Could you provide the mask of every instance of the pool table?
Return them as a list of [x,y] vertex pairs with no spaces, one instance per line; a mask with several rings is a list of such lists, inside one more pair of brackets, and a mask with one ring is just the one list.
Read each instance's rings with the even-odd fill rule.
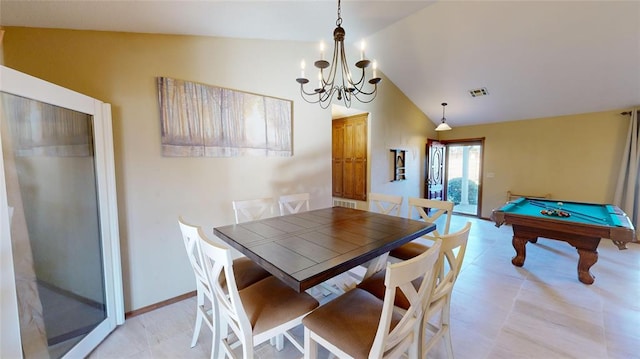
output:
[[492,211],[491,218],[498,227],[505,223],[512,225],[514,235],[512,241],[516,254],[512,259],[512,265],[523,267],[526,255],[525,245],[529,242],[536,243],[538,237],[564,241],[576,248],[579,256],[577,271],[579,280],[583,283],[591,285],[594,281],[594,277],[589,270],[597,261],[598,257],[597,248],[602,238],[609,238],[621,249],[626,249],[626,243],[636,240],[634,227],[626,215],[621,209],[613,205],[572,202],[522,197]]

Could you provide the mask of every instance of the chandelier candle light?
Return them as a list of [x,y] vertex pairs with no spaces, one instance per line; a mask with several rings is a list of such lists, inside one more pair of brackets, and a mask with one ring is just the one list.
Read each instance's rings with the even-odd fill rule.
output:
[[[341,27],[342,21],[340,0],[338,0],[338,17],[336,21],[336,27],[333,33],[334,43],[332,62],[330,63],[324,59],[324,42],[320,43],[320,60],[315,61],[314,65],[318,70],[318,86],[311,92],[305,91],[304,85],[310,82],[305,76],[305,61],[301,61],[301,76],[295,80],[300,84],[301,95],[303,99],[310,103],[320,103],[320,106],[325,109],[329,107],[334,96],[337,95],[337,100],[342,101],[347,108],[351,106],[352,97],[363,103],[369,103],[376,97],[377,91],[377,84],[382,80],[377,75],[377,64],[366,59],[364,52],[365,45],[364,40],[361,44],[360,60],[355,63],[356,67],[362,70],[362,72],[359,80],[354,82],[348,66],[344,48],[345,30]],[[372,79],[365,81],[366,74],[364,70],[372,64]],[[374,87],[369,92],[364,89],[366,81]],[[340,71],[341,78],[341,82],[336,82],[335,76]],[[329,70],[325,79],[325,69]]]

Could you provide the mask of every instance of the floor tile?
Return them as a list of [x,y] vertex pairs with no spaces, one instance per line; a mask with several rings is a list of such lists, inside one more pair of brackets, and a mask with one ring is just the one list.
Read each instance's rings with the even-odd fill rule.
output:
[[[639,359],[640,287],[640,244],[630,244],[628,249],[620,251],[611,241],[603,239],[598,249],[599,260],[590,270],[597,280],[591,285],[585,285],[577,280],[578,253],[568,243],[541,238],[537,243],[527,243],[527,255],[524,267],[513,267],[511,260],[515,253],[511,241],[513,234],[510,226],[495,227],[494,222],[453,215],[451,223],[451,232],[463,227],[466,221],[473,222],[463,267],[453,292],[451,308],[451,332],[456,359],[518,359],[522,358]],[[211,348],[211,333],[204,325],[196,348],[189,348],[195,317],[195,297],[185,300],[127,320],[125,324],[116,329],[91,355],[92,359],[121,358],[208,358]],[[285,339],[285,349],[279,352],[267,342],[260,345],[255,350],[257,358],[300,358],[301,354]],[[445,352],[440,342],[427,358],[442,358]],[[295,329],[297,338],[303,339],[303,327]],[[322,349],[319,358],[327,358],[327,351]],[[333,295],[320,300],[326,303]]]

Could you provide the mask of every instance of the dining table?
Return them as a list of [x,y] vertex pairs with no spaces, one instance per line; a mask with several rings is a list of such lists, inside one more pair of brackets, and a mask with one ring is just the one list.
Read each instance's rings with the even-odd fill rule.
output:
[[216,227],[213,231],[216,236],[258,264],[298,292],[304,291],[360,265],[368,265],[367,274],[385,267],[389,251],[437,229],[433,223],[344,207],[331,207],[230,225]]

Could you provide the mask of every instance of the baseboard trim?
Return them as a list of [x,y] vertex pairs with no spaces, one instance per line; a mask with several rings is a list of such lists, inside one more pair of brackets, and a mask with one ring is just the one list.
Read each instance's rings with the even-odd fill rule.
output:
[[125,313],[125,319],[129,319],[136,316],[149,312],[168,305],[190,298],[196,296],[197,292],[196,291],[192,291],[157,303],[144,307],[131,311]]

